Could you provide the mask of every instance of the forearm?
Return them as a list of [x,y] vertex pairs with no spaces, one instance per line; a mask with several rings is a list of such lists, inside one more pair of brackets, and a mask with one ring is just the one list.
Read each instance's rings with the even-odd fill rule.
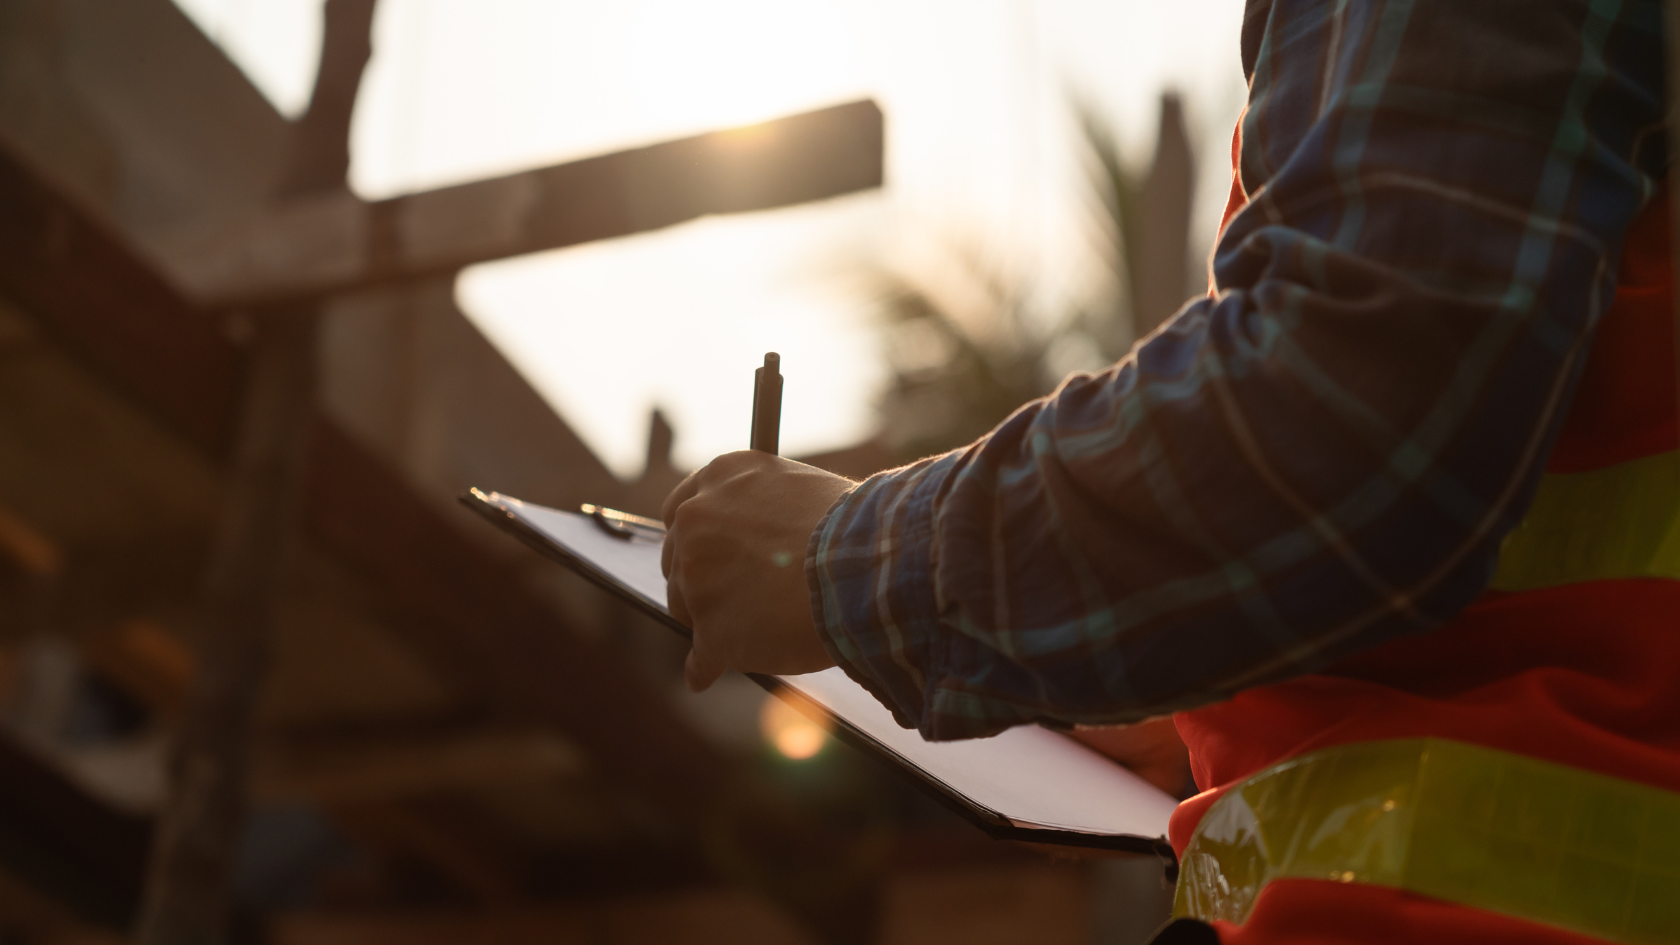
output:
[[[1620,19],[1576,21],[1562,4],[1347,4],[1343,23],[1308,23],[1299,3],[1274,9],[1243,128],[1242,181],[1254,198],[1223,234],[1214,262],[1219,295],[1195,302],[1121,364],[1097,377],[1076,377],[967,450],[872,480],[833,508],[813,538],[808,565],[819,626],[839,663],[929,738],[972,737],[1028,720],[1062,723],[1128,721],[1217,700],[1237,690],[1309,670],[1395,635],[1435,626],[1480,593],[1502,536],[1521,514],[1608,294],[1621,235],[1650,188],[1640,134],[1661,116],[1657,6],[1623,5]],[[1312,53],[1335,29],[1339,45],[1333,61]]]

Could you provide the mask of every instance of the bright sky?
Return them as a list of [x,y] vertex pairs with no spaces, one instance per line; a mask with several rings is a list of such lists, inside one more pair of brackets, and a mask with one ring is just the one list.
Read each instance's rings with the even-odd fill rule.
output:
[[[955,245],[989,246],[1071,297],[1089,288],[1092,270],[1079,168],[1065,103],[1071,87],[1100,102],[1140,159],[1152,145],[1157,94],[1168,85],[1184,93],[1204,161],[1198,223],[1210,233],[1225,188],[1225,144],[1243,92],[1236,46],[1243,0],[491,0],[383,0],[353,129],[352,186],[366,197],[381,197],[531,167],[865,97],[880,101],[888,120],[888,186],[884,191],[779,211],[705,220],[659,232],[474,267],[457,284],[462,307],[613,469],[626,476],[640,471],[649,408],[661,405],[675,422],[678,461],[692,466],[746,443],[752,369],[768,349],[781,352],[786,383],[781,446],[790,455],[846,445],[869,435],[884,371],[862,268],[875,263],[932,273],[935,259]],[[306,104],[315,66],[321,0],[176,0],[282,111],[295,116]]]

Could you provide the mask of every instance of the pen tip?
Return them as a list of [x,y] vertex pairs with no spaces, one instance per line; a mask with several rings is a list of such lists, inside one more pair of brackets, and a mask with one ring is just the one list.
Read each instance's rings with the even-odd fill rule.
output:
[[779,370],[779,354],[775,352],[767,352],[764,357],[764,367],[773,371]]

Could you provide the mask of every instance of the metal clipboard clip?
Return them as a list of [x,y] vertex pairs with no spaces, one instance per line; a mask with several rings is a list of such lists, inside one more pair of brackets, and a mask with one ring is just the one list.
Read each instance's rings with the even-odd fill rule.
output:
[[595,520],[596,525],[612,537],[627,541],[637,538],[663,542],[666,532],[664,525],[656,520],[591,504],[582,504],[579,511]]

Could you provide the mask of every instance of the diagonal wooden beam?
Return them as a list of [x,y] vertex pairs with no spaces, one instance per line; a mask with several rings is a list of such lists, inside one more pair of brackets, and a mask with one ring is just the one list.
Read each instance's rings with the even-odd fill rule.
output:
[[866,99],[751,126],[697,136],[368,204],[341,188],[292,201],[227,229],[195,229],[166,235],[157,240],[168,271],[198,304],[210,307],[256,305],[333,294],[361,287],[452,272],[475,263],[653,230],[709,215],[764,210],[876,188],[883,182],[883,117],[878,105]]
[[178,293],[138,260],[119,236],[60,194],[10,152],[0,149],[0,289],[22,310],[35,317],[44,334],[75,353],[121,395],[143,405],[160,425],[221,460],[231,449],[239,384],[245,370],[246,354],[217,329],[210,317],[185,303]]
[[[665,809],[675,823],[691,823],[725,784],[725,763],[667,702],[616,657],[576,632],[527,589],[518,575],[479,550],[393,468],[359,445],[326,417],[317,417],[303,511],[305,534],[367,582],[398,635],[454,678],[465,678],[499,701],[502,712],[553,727],[574,739],[614,780]],[[0,149],[0,289],[50,335],[110,384],[191,442],[225,462],[245,357],[207,318],[172,291],[110,231],[68,203],[8,153]]]
[[[707,862],[705,832],[737,788],[726,761],[679,717],[667,700],[605,648],[577,633],[531,592],[516,572],[483,553],[393,468],[354,441],[326,417],[317,416],[303,509],[305,535],[363,579],[398,635],[437,667],[492,699],[504,715],[554,728],[572,738],[612,781],[652,804],[697,862]],[[171,289],[106,226],[61,197],[12,155],[0,148],[0,290],[98,376],[225,464],[246,355],[208,317]],[[843,853],[841,838],[824,834],[768,793],[755,792],[747,847],[764,853],[771,877],[796,873],[807,864],[820,865]],[[844,944],[866,940],[872,907],[825,891],[818,901],[773,891],[821,940]]]

